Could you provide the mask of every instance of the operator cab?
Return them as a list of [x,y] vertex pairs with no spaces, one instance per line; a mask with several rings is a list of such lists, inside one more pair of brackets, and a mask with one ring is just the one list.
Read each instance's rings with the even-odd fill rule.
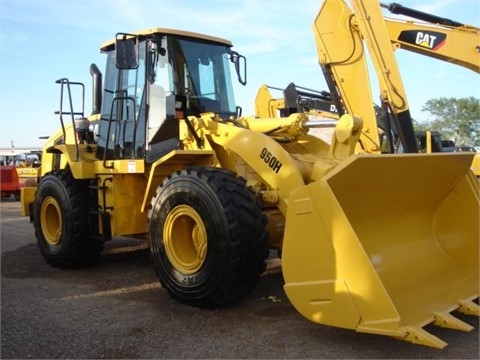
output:
[[[102,159],[146,158],[148,162],[152,162],[166,152],[178,146],[179,130],[178,121],[189,116],[198,116],[202,113],[213,112],[225,119],[236,115],[238,110],[235,103],[229,68],[230,62],[234,64],[240,82],[245,85],[246,63],[244,57],[231,50],[232,44],[226,40],[199,34],[173,30],[156,28],[134,34],[119,33],[114,40],[102,46],[101,51],[107,54],[107,60],[100,120],[97,132],[97,158]],[[98,86],[95,92],[100,93]],[[99,97],[94,94],[94,99]]]

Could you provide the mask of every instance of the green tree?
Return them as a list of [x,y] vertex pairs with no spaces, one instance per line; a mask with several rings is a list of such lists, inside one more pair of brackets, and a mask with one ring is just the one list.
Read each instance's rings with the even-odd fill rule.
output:
[[422,108],[422,112],[428,112],[432,116],[430,120],[420,126],[439,131],[442,135],[442,138],[452,140],[458,145],[464,145],[471,146],[480,145],[480,100],[474,97],[460,98],[450,98],[442,97],[428,100]]

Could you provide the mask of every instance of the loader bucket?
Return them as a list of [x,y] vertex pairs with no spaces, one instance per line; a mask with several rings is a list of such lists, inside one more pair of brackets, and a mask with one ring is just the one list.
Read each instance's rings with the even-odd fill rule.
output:
[[474,301],[479,294],[479,183],[470,170],[472,155],[456,154],[407,154],[403,155],[354,155],[343,162],[320,180],[294,190],[289,197],[282,256],[282,266],[285,282],[284,289],[291,302],[302,315],[317,323],[352,329],[361,332],[392,336],[415,343],[441,348],[448,344],[422,328],[431,323],[444,327],[468,331],[473,327],[449,314],[455,310],[478,317],[480,308]]

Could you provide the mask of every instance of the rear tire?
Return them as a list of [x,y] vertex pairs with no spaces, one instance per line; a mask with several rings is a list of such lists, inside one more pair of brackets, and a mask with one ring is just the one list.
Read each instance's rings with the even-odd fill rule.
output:
[[266,222],[255,195],[247,187],[244,179],[236,177],[234,173],[216,168],[193,168],[172,174],[157,190],[157,196],[153,199],[149,217],[150,248],[155,268],[161,283],[173,298],[192,306],[203,307],[216,307],[230,304],[242,298],[254,288],[265,268],[265,260],[268,255],[265,226]]
[[50,265],[61,268],[73,268],[87,266],[93,264],[104,247],[102,242],[90,238],[89,213],[90,206],[89,199],[88,180],[75,180],[68,170],[59,170],[46,175],[39,184],[33,208],[33,222],[38,245],[42,255]]

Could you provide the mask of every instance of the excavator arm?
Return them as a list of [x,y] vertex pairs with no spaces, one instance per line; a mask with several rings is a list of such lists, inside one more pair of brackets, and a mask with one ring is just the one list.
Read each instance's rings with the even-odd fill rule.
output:
[[385,18],[385,22],[388,33],[394,49],[400,48],[409,51],[461,66],[480,74],[480,28],[470,25],[443,18],[413,9],[404,7],[395,3],[391,4],[381,4],[382,7],[388,9],[391,13],[408,16],[429,23],[423,23],[412,21],[400,21],[393,19]]
[[[418,152],[406,93],[394,54],[395,49],[402,49],[458,65],[479,72],[479,61],[480,41],[479,28],[428,14],[396,4],[385,5],[370,1],[351,0],[352,10],[344,1],[326,0],[323,5],[314,23],[314,30],[319,62],[338,108],[361,117],[364,123],[364,130],[361,139],[364,148],[367,152],[374,153],[379,152],[380,144],[377,130],[378,124],[371,108],[372,100],[369,90],[371,86],[367,69],[365,48],[367,48],[379,82],[381,105],[388,115],[383,127],[388,137],[392,128],[408,152]],[[383,16],[380,7],[384,7],[393,13],[408,16],[428,23],[390,19]],[[394,120],[391,128],[389,119]],[[389,143],[392,147],[392,138]]]
[[[378,5],[371,2],[353,1],[354,11],[349,8],[344,1],[329,0],[324,3],[315,21],[314,30],[319,62],[329,88],[328,99],[324,98],[322,103],[329,104],[329,110],[312,101],[305,108],[298,100],[305,96],[301,91],[293,97],[291,89],[296,87],[291,84],[283,91],[283,98],[273,98],[268,89],[282,90],[264,84],[259,90],[255,101],[256,117],[287,116],[293,112],[320,111],[325,115],[328,111],[333,118],[337,118],[346,112],[362,117],[363,128],[359,143],[359,151],[368,153],[395,152],[394,145],[397,137],[415,151],[411,117],[408,108],[408,102],[393,52],[402,49],[467,68],[480,74],[480,28],[405,7],[396,3]],[[380,98],[383,110],[377,106],[371,107],[373,100],[370,92],[364,90],[370,88],[370,78],[367,70],[365,48],[371,52],[380,85]],[[391,13],[407,16],[416,20],[401,20],[384,17],[379,7],[387,8]],[[308,89],[308,98],[315,98],[328,93]],[[379,133],[384,132],[387,141],[381,144]]]
[[339,108],[344,108],[346,112],[361,117],[364,123],[364,135],[361,140],[367,152],[372,153],[380,153],[380,148],[376,117],[374,112],[369,75],[367,67],[365,47],[367,47],[378,78],[382,108],[390,113],[399,137],[406,151],[411,153],[417,152],[416,141],[408,103],[398,66],[391,46],[390,39],[379,4],[374,2],[352,1],[353,12],[344,1],[326,0],[323,5],[314,23],[314,31],[318,52],[319,61],[333,97],[337,100]]

